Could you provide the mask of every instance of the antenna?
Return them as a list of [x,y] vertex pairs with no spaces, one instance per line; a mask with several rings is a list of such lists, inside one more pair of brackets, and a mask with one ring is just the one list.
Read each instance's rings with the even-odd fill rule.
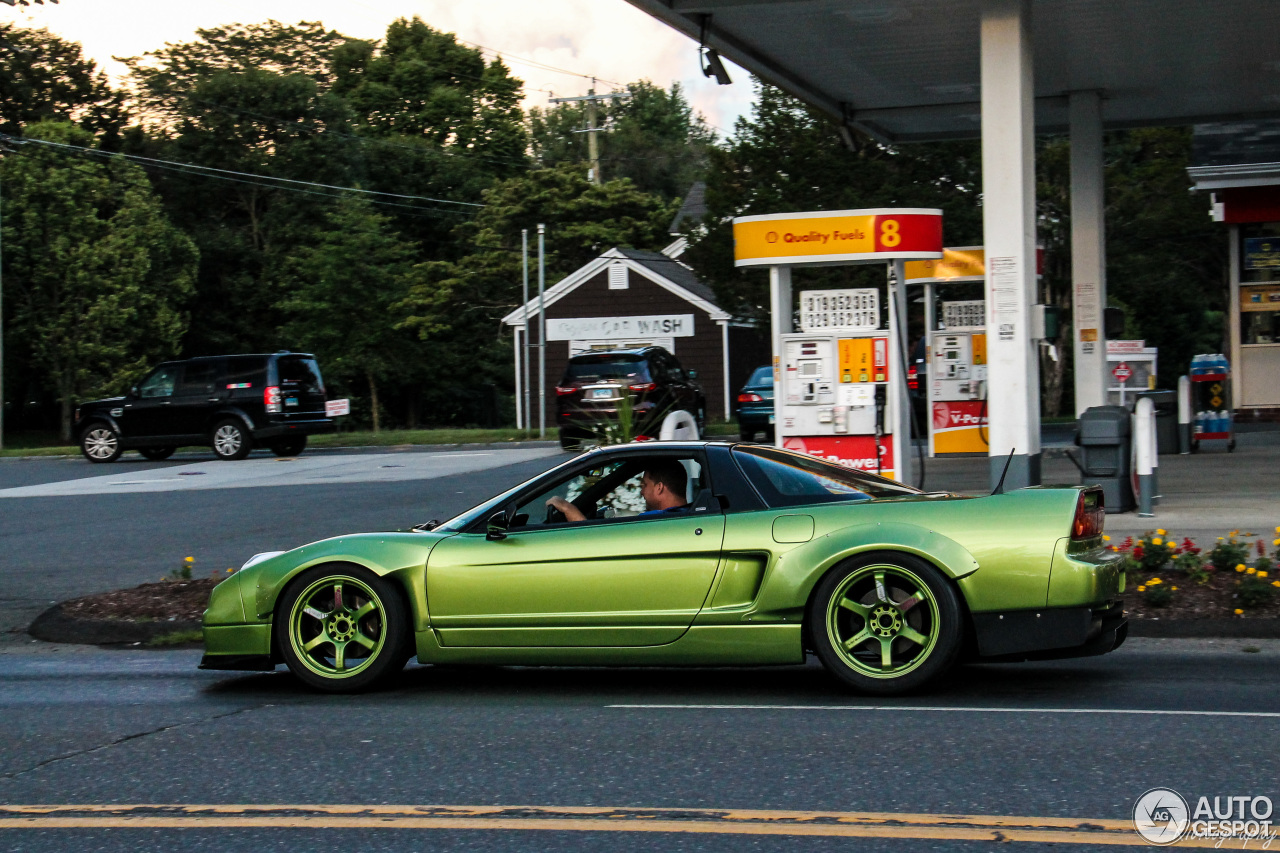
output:
[[1006,476],[1016,449],[1014,447],[1006,460],[1000,479],[991,494],[993,495],[1004,494],[1003,488]]

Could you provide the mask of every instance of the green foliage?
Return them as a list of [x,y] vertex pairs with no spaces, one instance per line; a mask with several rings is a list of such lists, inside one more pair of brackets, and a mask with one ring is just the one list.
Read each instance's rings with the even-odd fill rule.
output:
[[0,63],[4,64],[0,78],[0,132],[19,136],[25,126],[47,121],[71,122],[112,141],[127,119],[123,93],[113,90],[105,74],[97,68],[94,62],[84,57],[80,45],[65,41],[45,30],[27,30],[8,24],[0,24]]
[[1148,585],[1143,595],[1143,600],[1145,604],[1152,607],[1161,608],[1169,605],[1173,600],[1175,593],[1174,587],[1164,584],[1159,584],[1155,585]]
[[1206,568],[1205,561],[1198,552],[1184,551],[1173,558],[1173,569],[1183,574],[1191,581],[1202,585],[1208,582],[1211,575],[1210,569]]
[[[404,372],[406,365],[416,360],[412,337],[401,330],[403,303],[411,287],[413,248],[395,233],[388,217],[376,212],[367,198],[347,197],[326,217],[326,228],[314,233],[315,245],[299,247],[290,262],[296,281],[282,307],[290,317],[284,335],[319,357],[327,372],[349,383],[358,380],[368,384],[374,432],[380,429],[378,384]],[[426,336],[439,321],[425,312],[426,299],[415,300],[415,327],[421,335]]]
[[1249,545],[1239,542],[1234,535],[1227,538],[1220,538],[1216,546],[1209,552],[1208,559],[1217,571],[1231,571],[1247,560],[1249,553]]
[[1143,570],[1150,572],[1158,571],[1168,564],[1174,553],[1175,545],[1163,536],[1148,531],[1137,543],[1134,549],[1134,555]]
[[1254,574],[1244,574],[1237,583],[1237,597],[1243,607],[1254,608],[1267,605],[1275,598],[1276,589],[1269,581]]
[[[628,178],[642,191],[659,195],[668,200],[682,196],[694,182],[705,177],[708,156],[716,137],[702,116],[693,110],[678,82],[666,90],[645,79],[627,85],[624,98],[612,99],[598,106],[598,138],[602,175],[607,179]],[[575,162],[584,170],[588,159],[587,134],[577,132],[588,126],[585,104],[568,102],[548,109],[532,108],[529,112],[530,143],[536,161],[545,168]]]
[[[175,353],[188,319],[182,307],[190,294],[198,255],[191,241],[169,223],[142,170],[118,157],[105,162],[29,144],[3,160],[6,313],[12,312],[13,341],[54,389],[62,405],[62,438],[70,439],[72,407],[80,400],[118,390],[148,366]],[[41,123],[28,128],[26,136],[86,147],[94,141],[86,132],[64,123]]]

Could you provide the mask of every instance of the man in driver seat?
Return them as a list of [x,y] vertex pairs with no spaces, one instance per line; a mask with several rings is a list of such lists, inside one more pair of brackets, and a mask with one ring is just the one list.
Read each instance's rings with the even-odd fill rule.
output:
[[[687,474],[683,465],[675,458],[656,459],[648,463],[641,482],[641,493],[646,505],[646,511],[639,513],[638,517],[653,516],[687,511],[689,506],[685,498],[687,486]],[[577,522],[586,520],[585,514],[572,503],[557,495],[547,500],[547,506],[559,510],[567,522]]]

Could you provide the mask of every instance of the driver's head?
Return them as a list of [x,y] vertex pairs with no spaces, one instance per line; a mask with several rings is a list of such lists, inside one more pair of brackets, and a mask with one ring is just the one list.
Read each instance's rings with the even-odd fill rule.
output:
[[659,459],[649,463],[642,478],[641,491],[647,510],[659,510],[682,506],[686,503],[687,474],[683,465],[677,459]]

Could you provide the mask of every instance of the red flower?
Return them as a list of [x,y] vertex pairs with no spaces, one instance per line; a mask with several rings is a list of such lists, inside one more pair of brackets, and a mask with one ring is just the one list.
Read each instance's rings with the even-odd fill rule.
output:
[[1143,557],[1144,550],[1141,545],[1133,549],[1133,558],[1140,561]]
[[1195,543],[1187,537],[1184,538],[1181,548],[1189,553],[1196,554],[1200,553],[1201,549],[1195,545]]
[[1260,539],[1256,541],[1256,549],[1259,556],[1265,555],[1265,547],[1263,541]]

